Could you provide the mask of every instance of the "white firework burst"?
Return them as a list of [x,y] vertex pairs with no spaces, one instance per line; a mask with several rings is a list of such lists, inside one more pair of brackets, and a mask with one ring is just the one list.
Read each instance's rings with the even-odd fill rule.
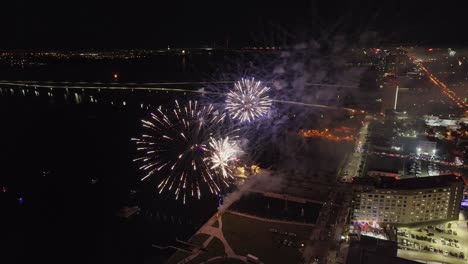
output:
[[236,82],[233,90],[228,93],[226,101],[226,108],[233,119],[237,119],[241,122],[250,122],[267,114],[271,107],[272,101],[268,95],[269,88],[263,85],[260,81],[255,81],[253,77],[252,79],[241,79],[241,81]]
[[187,196],[196,196],[200,198],[202,190],[201,185],[205,185],[213,193],[217,194],[221,191],[220,186],[227,182],[223,179],[218,179],[217,175],[206,161],[210,154],[207,147],[213,134],[218,131],[225,117],[225,114],[218,114],[211,105],[200,107],[196,101],[190,101],[185,105],[180,105],[176,100],[174,109],[164,109],[160,107],[155,113],[151,113],[151,119],[141,121],[145,132],[140,138],[133,139],[137,145],[137,150],[140,156],[133,161],[141,163],[140,169],[143,173],[142,181],[153,175],[158,175],[160,180],[158,186],[159,194],[166,190],[174,192],[176,200],[180,197],[185,201]]
[[242,152],[239,146],[238,141],[232,140],[228,137],[219,139],[211,138],[209,145],[210,156],[207,158],[211,165],[210,169],[217,171],[224,179],[233,178],[232,172],[233,167],[235,166],[235,162],[239,156]]

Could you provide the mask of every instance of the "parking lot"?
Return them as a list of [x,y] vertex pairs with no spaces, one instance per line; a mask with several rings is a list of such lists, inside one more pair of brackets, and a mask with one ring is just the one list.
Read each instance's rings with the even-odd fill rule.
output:
[[297,239],[297,234],[292,232],[280,231],[276,229],[269,229],[269,231],[273,234],[273,238],[277,244],[281,247],[281,246],[288,247],[296,247],[300,248],[301,253],[301,249],[305,246],[304,241],[301,241]]
[[403,227],[398,229],[398,256],[401,257],[416,260],[426,260],[437,261],[447,263],[468,263],[467,257],[468,239],[468,221],[453,221],[439,225],[412,227],[405,228]]

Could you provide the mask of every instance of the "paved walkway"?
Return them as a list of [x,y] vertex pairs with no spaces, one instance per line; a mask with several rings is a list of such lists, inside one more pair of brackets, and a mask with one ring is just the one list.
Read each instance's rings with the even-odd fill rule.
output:
[[226,240],[222,231],[222,218],[221,216],[218,220],[218,227],[216,228],[212,226],[206,226],[203,230],[202,228],[201,233],[204,233],[217,238],[223,243],[226,255],[231,258],[235,258],[239,255],[236,255],[232,248]]
[[[217,219],[210,221],[213,225],[218,220],[218,227],[214,227],[211,225],[205,225],[196,233],[201,233],[209,235],[209,237],[203,244],[202,248],[207,248],[210,242],[215,238],[219,239],[223,243],[224,247],[224,256],[219,256],[213,257],[202,263],[209,263],[215,260],[225,258],[231,258],[238,259],[245,262],[247,260],[245,256],[240,256],[235,253],[230,245],[225,238],[222,229],[222,216],[217,215]],[[184,259],[183,259],[177,263],[180,264],[186,263],[194,259],[199,256],[203,252],[200,250],[196,250],[193,254]]]
[[[182,260],[177,263],[179,264],[183,264],[188,262],[194,259],[199,256],[202,252],[200,249],[195,249],[192,255],[188,256],[187,258],[183,259]],[[203,244],[201,248],[206,248],[211,241],[214,237],[212,236],[210,236]]]

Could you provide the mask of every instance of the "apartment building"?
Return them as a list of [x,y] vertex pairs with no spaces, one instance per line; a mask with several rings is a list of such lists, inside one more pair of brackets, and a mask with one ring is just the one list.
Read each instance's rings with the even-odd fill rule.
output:
[[458,219],[463,193],[464,184],[462,178],[454,175],[443,175],[430,177],[403,179],[398,179],[391,177],[378,177],[354,178],[353,185],[354,190],[352,220],[359,221],[382,223],[403,224],[412,224],[426,222],[453,220]]

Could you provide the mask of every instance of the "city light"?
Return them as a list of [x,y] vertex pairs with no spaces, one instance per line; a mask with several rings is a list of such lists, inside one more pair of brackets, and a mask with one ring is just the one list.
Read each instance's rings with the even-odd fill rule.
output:
[[450,57],[451,57],[455,56],[456,52],[457,51],[455,51],[450,48],[448,48],[448,52]]
[[426,73],[432,83],[433,83],[442,90],[442,93],[451,99],[458,107],[463,109],[465,112],[468,111],[468,104],[461,98],[456,95],[454,91],[448,88],[447,85],[442,82],[438,79],[425,67],[420,63],[415,63],[420,69]]
[[328,128],[321,130],[309,129],[311,130],[300,130],[298,134],[305,138],[319,138],[331,141],[339,142],[343,141],[348,142],[350,142],[354,140],[354,136],[350,133],[352,133],[354,129],[347,127],[340,127],[332,129],[331,133]]
[[[343,6],[326,0],[318,9],[299,2],[233,3],[228,7],[203,1],[188,3],[154,1],[150,4],[128,1],[124,4],[113,2],[88,5],[15,5],[5,8],[2,39],[0,93],[2,164],[0,193],[9,225],[2,233],[11,249],[0,257],[3,262],[49,262],[69,255],[81,260],[100,258],[149,262],[156,260],[177,263],[343,263],[358,262],[375,264],[415,262],[468,264],[468,188],[467,184],[468,158],[468,56],[463,31],[467,11],[460,5],[404,2],[396,4],[353,1]],[[365,21],[374,21],[368,31]]]
[[421,148],[419,147],[415,150],[417,150],[417,154],[420,155],[421,153]]

